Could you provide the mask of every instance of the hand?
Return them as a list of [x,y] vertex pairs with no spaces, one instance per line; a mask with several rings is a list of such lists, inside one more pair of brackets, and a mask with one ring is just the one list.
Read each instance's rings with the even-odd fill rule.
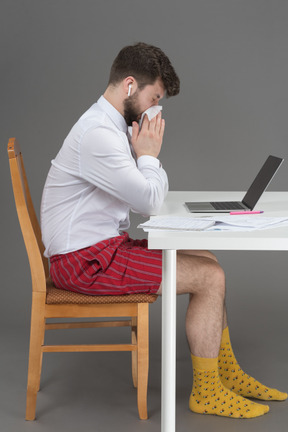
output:
[[141,130],[139,132],[139,125],[137,122],[133,122],[132,135],[131,142],[137,157],[138,158],[144,155],[149,155],[157,158],[160,152],[162,144],[165,126],[165,122],[161,115],[161,111],[160,113],[149,122],[147,115],[144,117]]

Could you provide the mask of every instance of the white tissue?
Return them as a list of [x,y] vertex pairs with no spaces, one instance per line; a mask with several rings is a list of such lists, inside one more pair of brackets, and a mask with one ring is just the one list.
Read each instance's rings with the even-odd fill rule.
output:
[[155,106],[152,106],[142,113],[141,118],[139,122],[139,127],[141,128],[144,117],[147,113],[148,119],[150,121],[162,110],[162,106],[157,105],[153,105]]

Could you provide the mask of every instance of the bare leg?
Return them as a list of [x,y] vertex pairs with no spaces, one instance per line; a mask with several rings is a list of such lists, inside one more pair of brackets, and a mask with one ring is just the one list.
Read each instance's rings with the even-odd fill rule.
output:
[[223,324],[222,328],[223,330],[228,326],[227,313],[226,305],[224,303],[223,319]]
[[177,256],[177,294],[189,293],[189,303],[186,316],[186,333],[190,348],[193,367],[193,386],[189,401],[189,407],[194,412],[238,418],[248,418],[261,416],[269,411],[269,407],[257,404],[237,395],[223,385],[218,372],[218,359],[223,330],[227,325],[227,319],[225,305],[225,275],[215,256],[209,252],[203,251],[180,251]]
[[186,318],[186,333],[191,352],[194,356],[209,358],[213,358],[218,357],[223,327],[225,288],[225,278],[223,270],[217,262],[216,258],[211,253],[204,251],[184,251],[177,254],[177,294],[182,294],[187,293],[190,295]]
[[[215,261],[218,262],[218,261],[215,255],[209,251],[203,250],[194,250],[196,251],[190,250],[180,250],[179,253],[184,254],[197,256],[201,256],[205,257],[210,258]],[[223,325],[222,330],[223,330],[228,326],[227,315],[227,311],[225,303],[224,302],[223,321]]]

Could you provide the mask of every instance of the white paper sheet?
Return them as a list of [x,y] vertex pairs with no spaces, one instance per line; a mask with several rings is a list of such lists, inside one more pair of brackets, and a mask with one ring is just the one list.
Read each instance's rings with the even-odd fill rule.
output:
[[138,228],[142,228],[144,231],[159,230],[165,230],[192,231],[190,230],[197,231],[204,230],[210,227],[215,224],[215,221],[207,220],[198,218],[180,217],[161,217],[157,218],[153,218],[148,221],[144,223],[139,225]]
[[144,231],[161,230],[195,231],[245,231],[260,230],[288,226],[288,218],[280,218],[266,217],[255,215],[248,216],[244,215],[236,216],[232,215],[226,216],[221,216],[217,216],[200,218],[184,217],[154,217],[148,221],[138,226],[138,228],[142,228]]

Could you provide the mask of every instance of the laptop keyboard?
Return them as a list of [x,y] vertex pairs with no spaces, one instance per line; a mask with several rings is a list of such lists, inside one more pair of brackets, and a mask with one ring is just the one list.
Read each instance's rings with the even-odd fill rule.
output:
[[247,209],[239,203],[237,202],[211,202],[212,206],[217,210],[243,210]]

